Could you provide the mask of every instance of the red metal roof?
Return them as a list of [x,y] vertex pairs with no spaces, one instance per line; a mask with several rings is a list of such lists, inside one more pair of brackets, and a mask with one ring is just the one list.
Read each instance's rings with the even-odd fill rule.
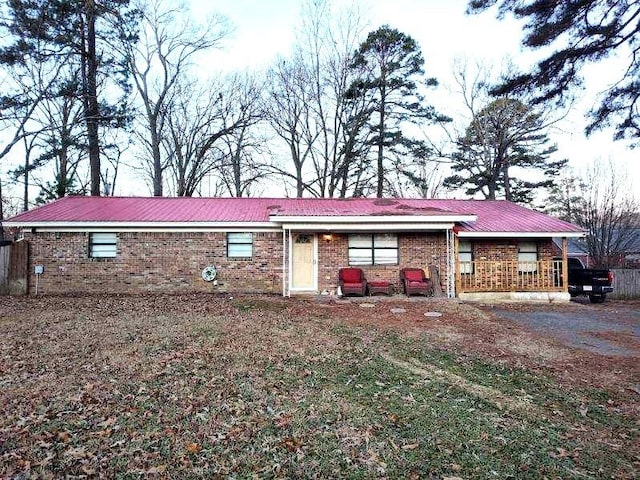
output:
[[246,198],[144,197],[78,197],[64,198],[16,216],[4,222],[24,226],[43,223],[121,223],[185,223],[190,222],[227,223],[231,222],[248,223],[276,221],[278,216],[330,216],[387,216],[392,215],[433,217],[459,215],[477,215],[477,221],[459,223],[459,231],[484,233],[513,232],[533,233],[538,232],[582,232],[579,227],[506,201],[426,199],[373,199],[369,198],[347,199]]

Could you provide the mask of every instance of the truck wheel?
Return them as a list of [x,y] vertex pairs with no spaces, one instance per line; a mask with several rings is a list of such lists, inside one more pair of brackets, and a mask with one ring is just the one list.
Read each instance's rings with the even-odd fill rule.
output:
[[605,301],[606,295],[602,294],[603,295],[589,295],[589,300],[590,298],[591,303],[602,303]]

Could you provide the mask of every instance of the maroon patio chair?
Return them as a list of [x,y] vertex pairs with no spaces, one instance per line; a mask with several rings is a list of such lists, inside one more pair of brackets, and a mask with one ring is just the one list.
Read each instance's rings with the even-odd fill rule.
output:
[[353,295],[364,296],[367,288],[367,281],[364,276],[364,272],[359,268],[341,268],[339,271],[339,284],[342,291],[342,295]]
[[413,294],[421,294],[427,296],[433,296],[433,285],[430,279],[426,278],[423,270],[419,268],[403,268],[400,272],[400,278],[403,289],[406,295],[409,296]]

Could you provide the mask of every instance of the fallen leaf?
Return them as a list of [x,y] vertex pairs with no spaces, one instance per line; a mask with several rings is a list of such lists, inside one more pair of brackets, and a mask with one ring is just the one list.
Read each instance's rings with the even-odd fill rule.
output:
[[419,447],[419,445],[418,443],[414,443],[412,444],[408,444],[401,447],[404,450],[413,450]]
[[291,423],[291,416],[287,414],[285,414],[280,417],[275,419],[274,424],[275,426],[279,428],[283,428],[287,426]]
[[302,442],[298,439],[296,439],[292,437],[285,437],[281,442],[282,445],[288,450],[293,452],[300,448],[302,446]]
[[97,425],[103,429],[105,429],[109,427],[114,425],[116,422],[116,417],[110,417],[101,422]]
[[146,470],[145,473],[150,474],[158,474],[165,473],[166,471],[166,465],[157,465],[159,466],[152,467]]
[[202,449],[202,447],[197,443],[188,443],[186,447],[186,449],[189,453],[194,454],[195,454],[199,453]]
[[57,436],[58,440],[63,442],[67,442],[70,440],[71,436],[68,432],[64,431],[60,431],[62,432],[58,432]]

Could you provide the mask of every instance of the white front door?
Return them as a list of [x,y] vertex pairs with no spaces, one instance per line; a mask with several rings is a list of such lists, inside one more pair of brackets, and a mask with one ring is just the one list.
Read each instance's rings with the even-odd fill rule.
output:
[[294,234],[292,238],[291,279],[291,290],[298,290],[309,291],[316,290],[316,283],[315,238],[315,234]]

